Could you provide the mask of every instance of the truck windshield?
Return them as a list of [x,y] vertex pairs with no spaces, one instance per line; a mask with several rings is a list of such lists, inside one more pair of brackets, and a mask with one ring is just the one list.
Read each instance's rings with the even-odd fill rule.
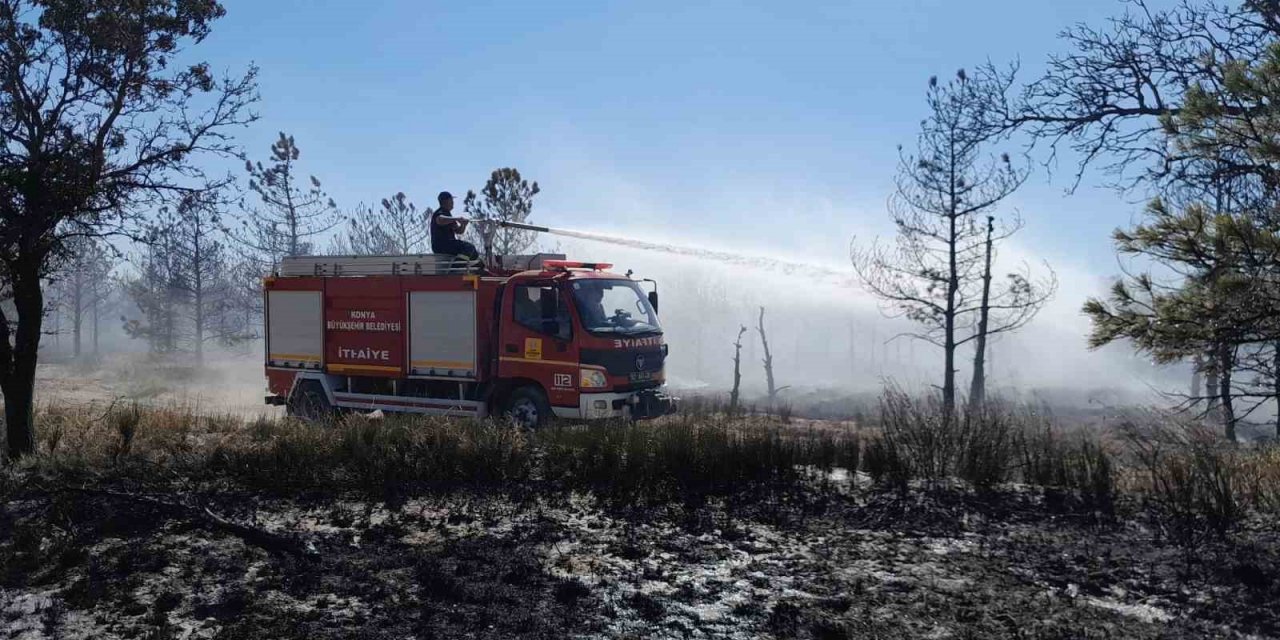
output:
[[661,331],[658,320],[648,300],[636,282],[626,280],[583,279],[572,282],[574,298],[584,328],[592,333],[634,334]]

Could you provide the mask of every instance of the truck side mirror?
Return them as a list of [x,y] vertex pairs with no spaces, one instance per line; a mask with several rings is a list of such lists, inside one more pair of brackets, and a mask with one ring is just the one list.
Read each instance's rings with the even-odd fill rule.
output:
[[541,311],[541,317],[543,321],[554,320],[557,318],[559,309],[559,299],[558,292],[554,289],[543,289],[540,297]]
[[658,293],[656,290],[648,292],[648,298],[649,302],[655,313],[659,312],[658,311],[659,302]]

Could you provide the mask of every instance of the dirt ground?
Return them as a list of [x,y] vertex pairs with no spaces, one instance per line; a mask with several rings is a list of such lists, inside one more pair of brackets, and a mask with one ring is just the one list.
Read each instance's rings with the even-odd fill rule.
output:
[[0,636],[19,638],[597,638],[1135,638],[1278,637],[1280,547],[1275,523],[1256,523],[1226,544],[1203,547],[1192,560],[1141,519],[1106,520],[1055,508],[1029,491],[982,498],[960,493],[889,494],[856,487],[858,479],[838,478],[836,489],[645,508],[601,504],[587,495],[419,497],[395,504],[306,496],[274,497],[208,490],[162,496],[295,541],[298,547],[281,548],[142,501],[111,494],[25,490],[0,508]]
[[113,402],[138,402],[155,405],[170,404],[194,408],[199,414],[228,413],[249,417],[260,415],[275,415],[279,410],[264,404],[265,380],[262,362],[256,357],[212,356],[206,366],[197,368],[192,361],[180,360],[167,361],[152,359],[142,355],[117,355],[99,365],[41,364],[37,370],[36,398],[38,404],[79,405],[108,405]]

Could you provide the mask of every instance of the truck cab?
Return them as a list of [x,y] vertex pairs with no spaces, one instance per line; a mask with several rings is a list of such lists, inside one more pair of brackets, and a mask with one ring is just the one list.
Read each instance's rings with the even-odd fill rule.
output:
[[656,290],[646,292],[639,281],[608,271],[610,265],[566,261],[562,256],[525,256],[503,260],[512,267],[480,269],[450,262],[447,256],[354,256],[285,258],[278,274],[264,281],[266,300],[268,404],[284,405],[289,413],[312,421],[343,411],[375,410],[475,417],[498,416],[532,428],[556,419],[593,420],[616,418],[645,419],[673,412],[676,401],[662,391],[667,350],[658,316]]
[[668,351],[656,310],[657,292],[645,293],[637,280],[603,270],[609,266],[553,261],[548,270],[521,273],[511,278],[503,295],[501,345],[497,374],[498,379],[536,381],[546,390],[547,406],[535,407],[527,400],[512,408],[518,413],[542,409],[562,418],[594,419],[627,417],[641,419],[669,413],[673,401],[660,391],[665,381],[664,366]]

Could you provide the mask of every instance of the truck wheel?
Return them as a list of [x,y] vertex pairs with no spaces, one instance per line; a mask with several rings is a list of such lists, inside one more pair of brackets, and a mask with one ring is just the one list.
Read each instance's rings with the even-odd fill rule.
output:
[[321,422],[332,417],[335,412],[323,390],[316,381],[302,381],[288,399],[286,406],[287,415],[298,418],[307,422]]
[[552,412],[548,401],[545,395],[540,389],[530,386],[524,386],[515,390],[509,397],[505,413],[508,418],[521,428],[532,429],[544,426],[551,420]]

